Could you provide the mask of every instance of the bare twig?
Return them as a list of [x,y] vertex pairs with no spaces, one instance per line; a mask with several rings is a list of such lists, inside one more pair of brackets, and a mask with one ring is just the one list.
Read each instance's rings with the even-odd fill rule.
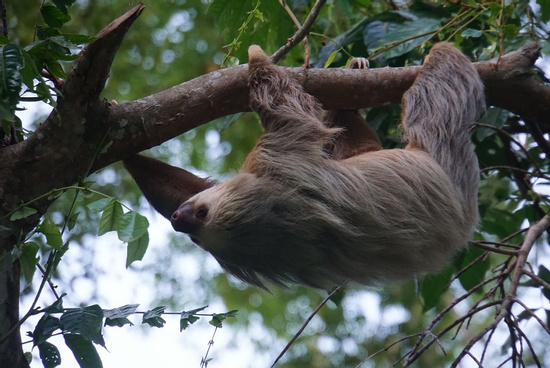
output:
[[404,341],[415,337],[420,336],[420,334],[412,334],[414,335],[409,335],[402,338],[394,342],[382,349],[369,355],[369,356],[360,362],[356,367],[357,368],[358,368],[365,363],[377,355],[383,352],[386,352],[394,346]]
[[489,172],[495,170],[507,170],[520,172],[528,176],[550,180],[550,176],[546,175],[544,172],[538,173],[534,173],[527,170],[515,167],[504,165],[496,165],[498,166],[494,166],[486,167],[480,170],[481,173],[484,173]]
[[292,338],[274,361],[271,367],[274,367],[277,363],[289,349],[292,345],[302,333],[314,317],[323,306],[340,290],[347,285],[347,282],[344,282],[332,291],[317,307],[311,314],[298,331]]
[[520,300],[519,299],[515,299],[514,302],[517,303],[523,307],[527,313],[529,313],[532,317],[536,319],[540,326],[546,331],[549,336],[550,334],[550,329],[545,322],[540,319],[529,307]]
[[326,0],[317,0],[310,12],[308,16],[299,30],[288,40],[286,44],[277,50],[271,57],[272,62],[276,63],[289,53],[294,47],[306,37],[314,23],[319,14],[326,2]]
[[523,272],[526,275],[532,278],[536,283],[540,285],[546,289],[550,292],[550,285],[537,275],[528,270],[524,269]]
[[[299,30],[302,26],[297,18],[290,8],[287,4],[285,0],[279,0],[279,2],[283,7],[297,28]],[[309,49],[308,40],[307,36],[303,38],[304,44],[304,64],[305,68],[310,66],[309,59]]]
[[505,250],[492,246],[486,245],[485,242],[473,242],[472,245],[478,248],[486,250],[493,253],[497,253],[510,256],[515,256],[517,252],[513,251]]
[[527,262],[527,258],[536,241],[550,226],[550,216],[545,216],[537,223],[531,226],[525,237],[524,241],[518,252],[517,260],[509,266],[507,271],[512,274],[509,289],[500,306],[499,311],[494,321],[483,329],[483,330],[471,339],[454,361],[452,367],[456,367],[464,356],[468,354],[472,347],[479,341],[480,341],[487,332],[494,330],[503,319],[509,316],[511,307],[516,300],[516,294],[520,283],[520,279],[524,272],[524,268]]
[[[416,355],[421,355],[418,351],[425,338],[429,335],[432,335],[432,331],[436,324],[449,312],[461,302],[479,290],[484,286],[502,277],[503,276],[499,274],[492,277],[488,279],[484,280],[479,284],[470,289],[468,292],[462,295],[455,300],[438,314],[425,329],[423,333],[420,336],[417,342],[408,354],[409,356],[407,363],[411,363],[416,359]],[[433,341],[426,344],[426,348],[431,345]]]
[[212,337],[209,341],[208,343],[208,347],[206,352],[204,358],[201,359],[200,367],[202,368],[206,368],[208,365],[209,360],[208,357],[210,350],[214,343],[214,338],[216,333],[218,329],[218,327],[215,327]]

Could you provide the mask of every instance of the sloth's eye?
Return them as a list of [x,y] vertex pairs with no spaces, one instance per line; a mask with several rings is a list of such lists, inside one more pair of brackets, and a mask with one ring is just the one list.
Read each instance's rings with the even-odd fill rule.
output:
[[195,212],[195,217],[199,219],[205,219],[208,213],[208,209],[204,206],[200,206]]

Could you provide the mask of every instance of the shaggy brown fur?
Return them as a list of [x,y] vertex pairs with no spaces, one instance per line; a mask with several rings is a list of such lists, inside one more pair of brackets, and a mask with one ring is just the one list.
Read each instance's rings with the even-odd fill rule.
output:
[[[194,186],[178,196],[167,182],[156,189],[160,192],[148,197],[156,208],[171,208],[183,202],[170,218],[175,229],[189,234],[194,241],[212,254],[227,271],[247,282],[261,286],[266,282],[281,284],[295,282],[322,288],[328,288],[349,280],[368,285],[409,278],[421,273],[437,271],[444,266],[455,251],[465,246],[478,220],[477,205],[478,167],[468,130],[484,109],[483,84],[468,59],[448,43],[439,43],[433,47],[416,81],[403,97],[403,128],[408,144],[405,149],[381,150],[375,133],[352,111],[330,113],[328,122],[321,118],[321,105],[281,69],[271,64],[267,56],[257,45],[249,49],[250,105],[260,115],[265,131],[238,174],[223,184]],[[135,163],[129,166],[130,172],[138,170]],[[349,128],[342,119],[351,119]]]

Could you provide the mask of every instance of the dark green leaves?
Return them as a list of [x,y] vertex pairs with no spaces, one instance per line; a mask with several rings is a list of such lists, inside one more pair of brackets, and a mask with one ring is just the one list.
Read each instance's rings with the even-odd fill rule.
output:
[[38,211],[33,208],[24,206],[22,206],[17,209],[10,217],[10,221],[14,221],[25,218],[34,214]]
[[234,317],[236,316],[238,311],[236,310],[232,310],[230,311],[225,313],[219,314],[215,314],[213,315],[211,320],[209,323],[214,326],[220,328],[222,327],[222,322],[229,317]]
[[155,308],[144,313],[142,321],[142,323],[147,324],[148,324],[152,327],[163,327],[166,322],[162,317],[161,317],[164,312],[166,308],[166,306],[160,306]]
[[94,346],[91,342],[80,335],[72,334],[65,334],[64,337],[66,345],[70,348],[74,356],[78,363],[81,368],[103,368],[102,363],[100,358]]
[[10,132],[11,124],[17,121],[15,114],[15,108],[19,100],[19,96],[22,86],[22,77],[20,71],[24,66],[24,58],[23,53],[19,46],[10,42],[0,48],[0,121],[4,121],[2,128],[6,134]]
[[19,71],[24,67],[24,60],[22,52],[18,45],[10,42],[2,47],[0,50],[0,83],[1,81],[0,90],[2,99],[9,99],[10,101],[14,101],[18,99],[22,81]]
[[[99,226],[98,235],[102,235],[110,231],[116,230],[118,221],[123,214],[122,206],[120,204],[116,199],[110,199],[107,203],[103,208],[103,213],[100,219]],[[93,209],[99,209],[99,205],[103,204],[106,199],[102,199],[102,200],[92,203]]]
[[127,252],[126,267],[129,267],[134,261],[138,261],[142,260],[146,252],[148,246],[149,240],[149,236],[146,230],[141,236],[136,239],[132,241],[128,242]]
[[51,246],[51,247],[55,249],[60,250],[63,245],[63,241],[61,235],[61,233],[58,227],[47,219],[44,220],[37,229],[37,231],[45,235],[47,240],[47,244]]
[[103,311],[97,304],[83,308],[77,308],[69,309],[61,316],[60,321],[62,328],[65,332],[69,332],[73,334],[78,334],[85,338],[85,339],[100,345],[104,347],[105,343],[101,332],[103,317]]
[[149,225],[148,221],[145,217],[134,211],[129,211],[120,217],[117,223],[117,231],[119,239],[123,241],[130,242],[134,241],[138,239],[145,234],[147,230]]
[[286,43],[288,37],[292,36],[296,29],[284,9],[278,2],[274,1],[242,0],[238,1],[230,0],[213,0],[208,12],[216,18],[218,27],[220,28],[221,34],[225,35],[225,40],[228,44],[230,51],[232,50],[237,58],[242,62],[247,61],[247,52],[248,46],[254,43],[261,45],[267,50],[274,50],[282,45]]
[[60,28],[67,22],[72,18],[67,14],[66,9],[64,13],[62,10],[50,3],[47,3],[42,6],[41,10],[41,14],[46,24],[53,28]]
[[102,235],[111,231],[116,231],[120,240],[128,243],[126,266],[128,267],[135,261],[142,259],[147,249],[149,241],[148,229],[149,225],[148,221],[145,217],[134,211],[123,212],[122,206],[118,200],[113,198],[109,199],[102,199],[92,203],[88,207],[95,212],[103,211],[99,225],[98,235]]
[[104,311],[105,325],[121,327],[127,324],[134,325],[127,317],[134,314],[139,304],[131,304],[120,307]]
[[196,315],[199,312],[207,308],[209,306],[204,306],[204,307],[182,312],[180,316],[180,331],[182,331],[186,329],[192,324],[196,322],[200,317]]
[[52,368],[61,365],[61,357],[59,351],[56,346],[48,342],[43,343],[38,345],[39,355],[42,361],[44,368]]
[[37,255],[39,248],[38,244],[34,242],[25,242],[22,247],[22,252],[19,257],[19,261],[21,268],[21,272],[24,277],[26,282],[30,284],[32,281],[33,276],[39,259]]

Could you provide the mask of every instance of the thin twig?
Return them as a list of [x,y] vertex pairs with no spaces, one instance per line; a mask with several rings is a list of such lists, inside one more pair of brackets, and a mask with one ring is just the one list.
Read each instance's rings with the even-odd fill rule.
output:
[[499,274],[491,277],[491,278],[484,280],[480,283],[472,288],[467,292],[459,297],[455,300],[448,306],[441,311],[431,322],[426,328],[415,345],[408,354],[410,356],[416,355],[419,348],[422,343],[426,337],[440,320],[449,312],[461,302],[476,292],[484,286],[502,277],[503,276]]
[[497,253],[510,256],[514,256],[518,253],[515,251],[511,251],[500,249],[496,247],[487,245],[482,242],[476,242],[472,243],[472,245],[478,248],[486,250],[493,253]]
[[502,320],[509,315],[513,303],[517,300],[516,295],[520,279],[523,274],[524,268],[527,262],[527,258],[536,241],[550,226],[550,216],[545,216],[540,221],[529,228],[522,245],[518,252],[517,260],[510,267],[513,272],[509,289],[500,306],[499,311],[494,321],[485,328],[479,333],[471,339],[454,361],[452,367],[456,367],[464,356],[468,353],[475,344],[482,339],[487,332],[495,329]]
[[[511,141],[517,145],[522,152],[523,152],[539,173],[543,173],[544,172],[533,158],[525,146],[520,143],[517,139],[510,134],[504,130],[494,126],[487,124],[480,123],[476,123],[475,126],[478,127],[489,129],[493,130],[504,136]],[[534,174],[528,173],[532,176]]]
[[383,352],[385,352],[392,348],[394,346],[408,339],[416,337],[421,335],[420,333],[416,333],[418,334],[409,335],[402,338],[396,341],[382,349],[378,351],[373,353],[360,362],[356,367],[357,368],[358,368],[372,358],[377,355]]
[[276,63],[289,53],[294,47],[306,37],[313,25],[315,21],[326,2],[326,0],[317,0],[306,19],[301,27],[292,37],[288,39],[287,43],[276,51],[271,57],[271,62]]
[[289,349],[292,345],[302,333],[314,317],[323,306],[340,290],[347,285],[347,282],[344,282],[332,291],[317,307],[311,314],[298,331],[292,338],[278,356],[273,363],[271,367],[273,368],[277,363]]
[[[290,8],[287,4],[285,0],[279,0],[279,2],[283,7],[295,25],[299,30],[302,26],[297,18]],[[310,67],[309,56],[309,49],[308,40],[307,36],[303,38],[304,46],[304,66],[306,67]]]
[[515,302],[522,306],[525,310],[528,313],[534,318],[535,318],[540,325],[546,332],[549,336],[550,334],[550,329],[545,322],[540,319],[529,307],[520,300],[519,299],[515,299],[514,302]]
[[205,355],[204,358],[201,359],[201,367],[206,368],[208,365],[208,356],[212,346],[213,346],[214,342],[214,338],[216,333],[218,329],[218,327],[215,327],[212,337],[209,341],[208,343],[208,347]]

